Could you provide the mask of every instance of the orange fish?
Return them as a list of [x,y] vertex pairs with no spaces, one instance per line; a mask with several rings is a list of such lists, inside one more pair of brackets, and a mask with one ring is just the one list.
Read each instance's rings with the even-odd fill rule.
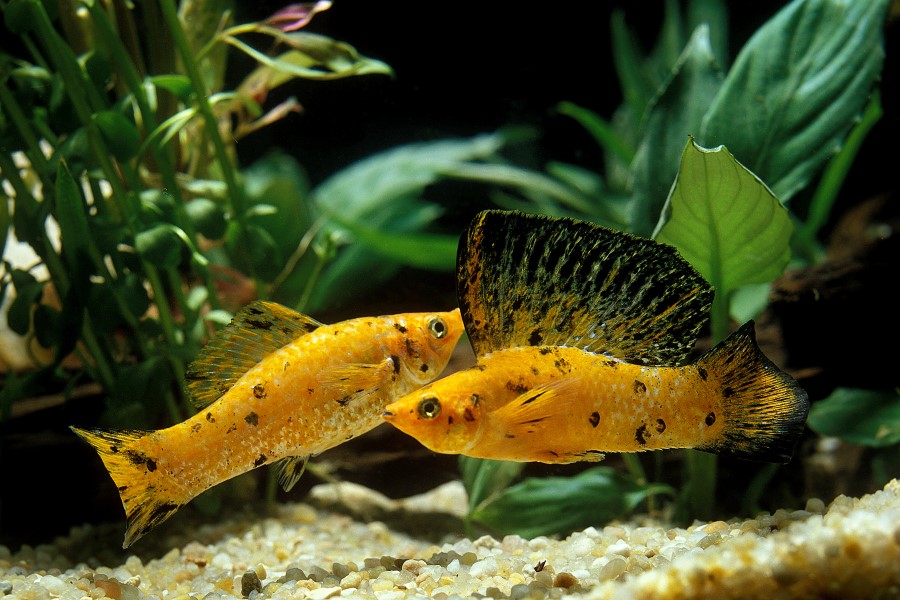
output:
[[123,547],[128,547],[199,494],[221,482],[266,464],[279,463],[281,484],[288,491],[300,477],[308,458],[371,430],[382,422],[381,414],[390,399],[406,394],[439,376],[463,331],[459,310],[358,318],[327,326],[275,303],[258,301],[241,309],[228,326],[207,344],[186,373],[187,388],[195,404],[204,409],[186,421],[159,431],[117,431],[72,429],[97,450],[119,491],[128,521]]
[[605,452],[631,452],[667,448],[691,448],[754,460],[787,463],[804,427],[809,405],[806,392],[759,351],[750,322],[693,364],[682,366],[704,325],[713,297],[713,289],[672,247],[581,221],[488,210],[477,216],[461,241],[457,257],[458,295],[464,323],[477,358],[475,366],[433,382],[388,405],[383,418],[434,451],[493,459],[555,463],[602,460]]

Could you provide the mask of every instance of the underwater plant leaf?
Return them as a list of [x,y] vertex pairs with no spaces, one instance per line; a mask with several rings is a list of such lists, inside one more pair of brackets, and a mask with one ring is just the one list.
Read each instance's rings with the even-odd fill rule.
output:
[[500,534],[515,534],[527,539],[543,535],[565,535],[579,529],[594,525],[602,525],[613,519],[623,517],[651,494],[672,493],[671,487],[660,484],[642,485],[608,467],[594,467],[571,477],[529,478],[504,490],[493,500],[476,509],[470,516],[475,521]]
[[452,271],[455,265],[458,235],[450,235],[413,232],[393,233],[375,228],[366,227],[336,219],[337,223],[345,227],[354,236],[355,240],[368,247],[384,257],[401,264],[425,269]]
[[785,203],[815,176],[825,162],[839,150],[845,137],[864,106],[880,73],[884,60],[883,31],[889,0],[854,2],[843,0],[794,0],[756,31],[741,51],[704,119],[698,141],[707,146],[725,144],[742,163],[767,182],[779,198]]
[[117,160],[126,161],[136,156],[141,145],[140,136],[135,125],[118,112],[112,111],[100,111],[92,115],[92,119],[99,129],[110,152]]
[[881,447],[900,443],[900,396],[896,393],[846,388],[837,388],[828,397],[813,404],[810,410],[807,422],[810,428],[822,435],[836,437],[850,443],[873,447]]
[[188,216],[195,229],[205,237],[211,240],[216,240],[220,239],[224,236],[227,229],[227,220],[225,212],[216,202],[207,198],[194,198],[184,206]]
[[478,506],[508,486],[524,469],[525,463],[509,461],[488,460],[460,455],[459,460],[459,465],[462,481],[468,497],[469,504],[468,511],[470,515]]
[[764,183],[734,158],[726,148],[705,149],[690,139],[683,153],[680,168],[667,202],[659,227],[653,236],[657,241],[673,245],[716,289],[717,300],[726,299],[735,288],[751,284],[768,282],[780,275],[790,259],[790,242],[793,226],[788,212]]
[[689,42],[673,67],[671,75],[657,96],[648,105],[641,140],[631,167],[632,193],[629,232],[648,238],[656,225],[677,171],[686,138],[696,132],[709,103],[721,84],[722,78],[715,61],[710,44],[708,27],[702,24],[692,35]]
[[610,123],[594,112],[570,102],[562,102],[557,105],[556,109],[559,113],[570,117],[577,121],[594,139],[601,147],[624,162],[629,163],[633,160],[635,151],[626,140],[622,138]]
[[690,0],[687,7],[687,26],[689,31],[694,31],[698,26],[705,24],[709,31],[710,45],[713,56],[720,69],[726,72],[728,65],[729,16],[727,4],[724,0]]
[[59,224],[62,241],[62,253],[71,269],[74,268],[88,256],[88,249],[91,243],[91,235],[84,201],[80,188],[71,174],[65,161],[60,161],[57,168],[55,198],[56,204],[56,219]]
[[174,95],[183,102],[187,102],[190,98],[193,92],[193,87],[189,78],[185,75],[173,74],[165,74],[147,77],[147,80],[155,87],[166,90]]
[[325,36],[304,32],[284,33],[278,38],[293,48],[273,58],[259,51],[233,36],[225,35],[222,39],[257,61],[261,65],[249,74],[238,87],[236,91],[256,97],[296,78],[316,80],[327,80],[362,75],[374,74],[393,75],[393,71],[389,65],[381,61],[361,55],[350,45]]
[[166,223],[159,223],[145,230],[138,232],[135,237],[135,249],[144,259],[162,269],[168,269],[176,267],[180,262],[182,246],[182,242],[173,225]]

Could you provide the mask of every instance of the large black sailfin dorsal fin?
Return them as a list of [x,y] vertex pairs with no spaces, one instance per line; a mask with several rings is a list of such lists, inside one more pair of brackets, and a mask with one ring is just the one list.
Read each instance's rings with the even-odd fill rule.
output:
[[490,210],[479,213],[461,237],[457,259],[457,293],[465,328],[477,356],[505,348],[542,345],[570,346],[640,364],[673,365],[684,362],[709,314],[714,288],[671,246],[575,219],[531,215],[515,211]]
[[185,375],[186,385],[193,404],[199,408],[205,407],[219,398],[251,368],[272,352],[321,326],[316,320],[276,303],[265,301],[255,301],[240,309],[229,324],[219,332],[202,348],[197,357],[189,366]]

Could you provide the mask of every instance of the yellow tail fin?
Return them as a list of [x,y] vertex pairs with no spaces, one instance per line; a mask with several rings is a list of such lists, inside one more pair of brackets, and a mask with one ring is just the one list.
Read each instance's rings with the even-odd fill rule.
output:
[[72,431],[96,449],[116,485],[127,517],[127,525],[123,548],[127,548],[153,528],[162,523],[178,510],[182,505],[167,497],[159,487],[161,472],[157,471],[155,458],[136,448],[137,443],[149,432],[134,430],[109,431],[105,430],[87,430],[71,427]]
[[756,343],[753,321],[749,321],[698,361],[697,366],[705,370],[711,378],[720,382],[724,405],[725,426],[721,438],[698,449],[719,454],[750,460],[785,464],[790,461],[795,447],[804,429],[809,408],[808,395],[791,376],[782,371],[763,354]]

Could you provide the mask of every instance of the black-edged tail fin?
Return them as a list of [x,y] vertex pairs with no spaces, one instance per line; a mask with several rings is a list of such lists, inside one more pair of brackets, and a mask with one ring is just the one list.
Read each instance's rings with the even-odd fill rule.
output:
[[793,378],[781,370],[764,355],[757,345],[753,321],[749,321],[700,359],[697,364],[720,382],[724,404],[725,429],[718,440],[697,449],[742,459],[774,463],[788,463],[804,430],[809,408],[808,395]]
[[144,431],[132,430],[109,431],[105,430],[87,430],[71,427],[72,431],[92,446],[96,450],[116,485],[127,517],[127,525],[123,548],[127,548],[148,532],[172,516],[183,505],[165,496],[165,491],[161,485],[163,476],[156,467],[154,458],[135,448],[136,443],[149,433]]

